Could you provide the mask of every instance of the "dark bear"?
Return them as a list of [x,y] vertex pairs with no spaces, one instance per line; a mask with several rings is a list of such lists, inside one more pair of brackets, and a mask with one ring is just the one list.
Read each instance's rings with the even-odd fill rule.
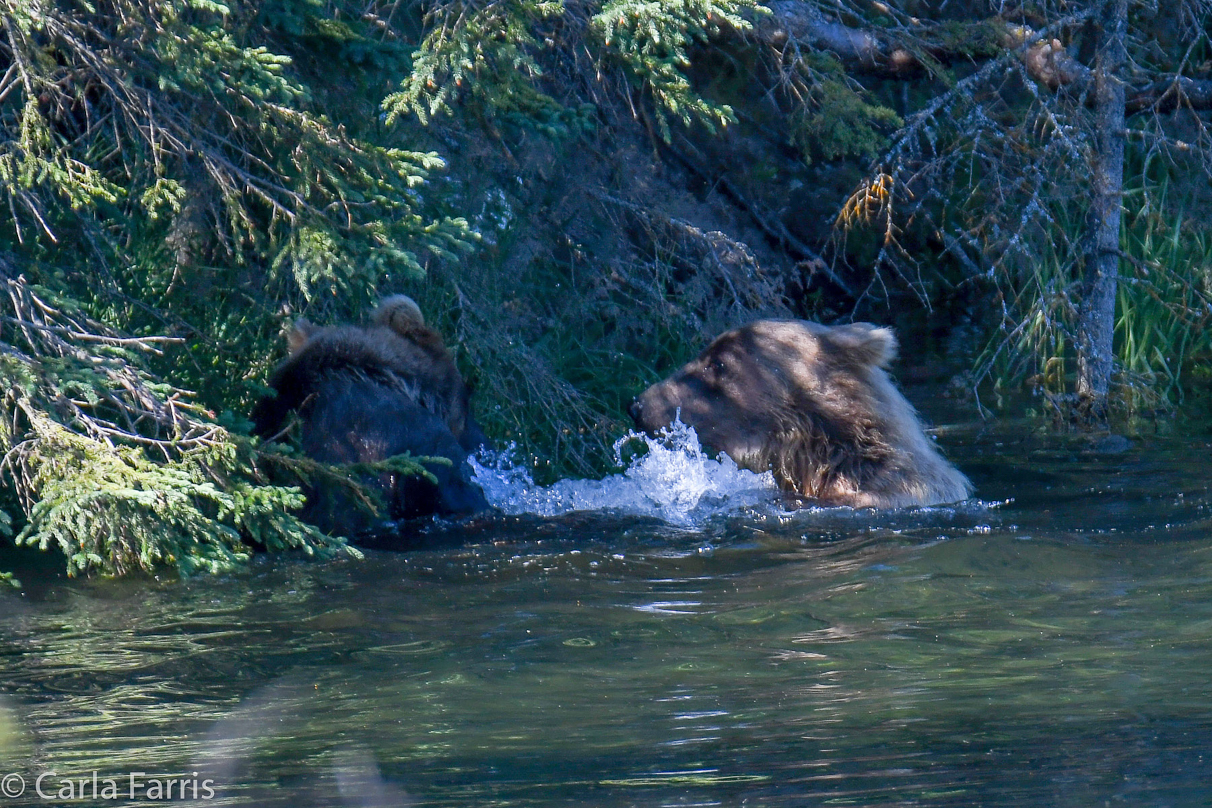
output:
[[[373,483],[382,493],[390,519],[405,519],[428,515],[463,515],[489,509],[482,491],[472,480],[466,457],[486,443],[484,435],[470,414],[469,392],[439,334],[427,326],[416,303],[404,295],[386,298],[375,311],[370,326],[319,327],[301,319],[288,336],[289,355],[273,373],[269,383],[276,393],[261,400],[252,414],[256,434],[267,439],[281,433],[292,411],[299,417],[301,448],[308,457],[330,464],[372,463],[405,453],[450,460],[425,464],[437,483],[421,477],[384,472]],[[311,490],[306,518],[326,528],[352,534],[371,525],[356,515],[344,497],[331,491]]]
[[891,330],[861,323],[831,327],[805,321],[760,320],[720,335],[695,359],[665,380],[646,389],[628,409],[638,427],[652,435],[677,419],[694,428],[705,447],[730,456],[739,466],[758,472],[770,470],[784,491],[825,504],[887,508],[940,504],[966,499],[972,490],[969,481],[943,458],[925,434],[914,409],[897,390],[884,370],[896,354],[897,342]]

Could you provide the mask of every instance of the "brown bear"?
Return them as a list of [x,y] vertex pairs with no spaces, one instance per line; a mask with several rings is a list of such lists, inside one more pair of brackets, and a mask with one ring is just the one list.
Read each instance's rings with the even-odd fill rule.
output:
[[667,379],[646,389],[628,409],[638,428],[652,434],[678,419],[695,429],[704,446],[732,457],[739,466],[758,472],[770,470],[781,487],[792,494],[826,504],[887,508],[931,505],[965,500],[971,493],[970,482],[941,456],[925,433],[913,408],[895,387],[885,371],[898,346],[892,331],[863,322],[833,327],[795,320],[760,320],[720,335],[696,358]]
[[[274,394],[261,399],[253,413],[254,432],[267,440],[281,433],[292,411],[300,418],[300,446],[308,457],[332,464],[373,463],[402,453],[449,460],[425,465],[436,480],[384,472],[371,482],[381,490],[392,520],[433,514],[452,515],[473,513],[489,507],[480,488],[472,480],[466,457],[486,443],[484,435],[470,414],[468,390],[439,334],[425,325],[420,309],[412,299],[399,294],[380,302],[368,327],[344,326],[320,327],[300,319],[287,337],[289,354],[269,378]],[[353,533],[371,526],[356,516],[338,493],[311,489],[306,517],[326,528]]]

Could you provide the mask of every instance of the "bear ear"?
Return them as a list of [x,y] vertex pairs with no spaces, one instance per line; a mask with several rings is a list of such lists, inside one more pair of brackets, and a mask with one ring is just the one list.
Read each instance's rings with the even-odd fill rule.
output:
[[868,323],[859,322],[832,328],[827,335],[828,340],[859,364],[866,366],[887,367],[896,356],[898,343],[892,330],[885,327],[878,327]]
[[298,352],[311,338],[320,328],[304,318],[298,320],[287,334],[288,353],[292,355]]
[[372,322],[377,325],[389,327],[399,332],[404,332],[413,327],[425,325],[424,317],[418,304],[411,298],[402,294],[390,296],[381,301],[372,316]]

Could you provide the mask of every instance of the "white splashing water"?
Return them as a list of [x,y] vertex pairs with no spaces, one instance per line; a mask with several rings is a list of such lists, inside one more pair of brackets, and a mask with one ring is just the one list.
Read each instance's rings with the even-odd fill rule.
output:
[[693,428],[678,421],[655,438],[631,432],[614,443],[615,461],[623,466],[622,450],[634,441],[646,443],[647,452],[633,458],[623,472],[600,480],[566,479],[549,486],[536,486],[526,469],[516,466],[513,457],[514,446],[502,453],[487,452],[470,460],[476,480],[490,503],[507,514],[530,514],[555,516],[575,511],[608,510],[634,515],[652,516],[680,526],[698,526],[710,517],[749,507],[774,504],[778,490],[770,472],[759,474],[740,468],[724,454],[717,460],[706,455]]

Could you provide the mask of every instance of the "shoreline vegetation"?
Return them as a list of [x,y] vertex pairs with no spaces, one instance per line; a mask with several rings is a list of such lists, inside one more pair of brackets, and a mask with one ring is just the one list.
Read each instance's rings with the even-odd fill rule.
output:
[[1012,5],[793,0],[387,2],[378,0],[100,0],[0,0],[0,188],[6,213],[0,250],[0,541],[62,552],[69,574],[192,573],[230,569],[258,550],[295,550],[324,557],[357,551],[298,519],[303,480],[350,486],[348,471],[307,461],[286,434],[273,443],[252,439],[248,419],[294,320],[361,323],[379,296],[402,292],[415,298],[454,351],[486,433],[500,446],[515,441],[537,482],[606,472],[632,396],[699,351],[714,334],[759,317],[798,317],[832,324],[861,319],[893,326],[910,349],[894,376],[945,384],[958,411],[988,416],[1029,389],[1039,418],[1060,429],[1129,431],[1152,420],[1207,413],[1212,335],[1212,128],[1212,5],[1185,0],[1163,15],[1124,0]]

